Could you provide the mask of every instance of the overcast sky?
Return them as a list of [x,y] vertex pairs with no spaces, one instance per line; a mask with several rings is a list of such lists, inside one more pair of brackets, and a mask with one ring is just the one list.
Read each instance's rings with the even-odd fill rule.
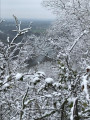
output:
[[14,13],[17,17],[22,18],[26,18],[31,19],[29,18],[38,19],[53,19],[56,17],[50,12],[52,11],[48,11],[46,7],[45,9],[41,4],[42,0],[1,0],[1,17],[4,18],[12,18],[12,16]]

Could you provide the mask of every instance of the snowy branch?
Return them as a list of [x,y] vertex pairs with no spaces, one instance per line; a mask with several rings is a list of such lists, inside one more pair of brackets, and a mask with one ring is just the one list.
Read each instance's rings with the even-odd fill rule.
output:
[[89,31],[84,30],[81,34],[74,42],[69,51],[70,54],[71,52],[79,40],[85,35],[89,33]]

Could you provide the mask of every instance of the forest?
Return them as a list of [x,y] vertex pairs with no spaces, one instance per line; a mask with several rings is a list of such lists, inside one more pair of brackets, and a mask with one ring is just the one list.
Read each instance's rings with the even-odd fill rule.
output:
[[88,0],[42,0],[42,6],[48,9],[56,15],[56,19],[51,24],[51,21],[45,22],[38,21],[38,23],[34,21],[22,21],[15,15],[12,16],[13,20],[9,21],[0,20],[0,120],[90,120],[90,1]]

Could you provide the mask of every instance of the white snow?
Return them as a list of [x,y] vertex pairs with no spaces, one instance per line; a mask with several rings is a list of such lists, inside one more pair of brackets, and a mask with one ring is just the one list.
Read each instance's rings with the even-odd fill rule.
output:
[[74,101],[75,98],[73,97],[69,98],[68,97],[68,102],[70,102],[70,103]]
[[41,77],[45,77],[46,76],[44,72],[40,71],[39,71],[35,73]]
[[27,102],[26,100],[24,104],[27,105],[28,104],[30,100],[27,100]]
[[83,90],[86,96],[86,98],[89,102],[90,98],[89,100],[89,95],[87,86],[88,82],[87,79],[87,75],[83,75],[82,78],[83,81],[81,85],[85,87],[84,88]]
[[70,120],[74,120],[73,112],[74,110],[75,103],[77,99],[77,96],[76,98],[72,97],[74,98],[69,98],[68,100],[69,102],[73,102],[73,107],[71,109],[71,113]]
[[61,93],[55,92],[53,92],[52,95],[57,96],[61,96]]
[[4,89],[10,86],[8,83],[5,83],[2,87],[2,89]]
[[8,80],[9,76],[9,75],[4,78],[7,80]]
[[68,85],[68,90],[71,90],[71,85]]
[[45,83],[43,86],[42,84],[38,90],[39,93],[42,89],[46,88],[45,87]]
[[88,65],[86,69],[90,69],[90,65],[89,67]]
[[54,85],[53,86],[57,87],[57,89],[60,85],[61,87],[61,83],[56,82],[52,84]]
[[0,84],[2,84],[3,83],[0,79]]
[[84,30],[80,35],[74,42],[69,51],[69,54],[71,52],[81,37],[85,34],[89,33],[89,31]]
[[90,31],[85,30],[84,29],[84,34],[86,34]]
[[41,80],[37,77],[36,76],[33,80],[33,83],[35,83],[39,80]]
[[45,97],[50,98],[52,98],[52,95],[48,94],[49,95],[45,95]]
[[9,42],[9,37],[7,37],[7,42]]
[[17,73],[15,77],[17,79],[15,80],[20,80],[21,77],[22,79],[23,74],[21,73]]
[[53,83],[53,79],[51,78],[46,78],[45,81],[46,83],[51,84]]
[[5,79],[3,83],[4,84],[8,81],[9,75],[8,75],[4,77],[6,78]]
[[73,6],[72,5],[72,2],[70,1],[69,3],[68,1],[66,5],[69,7]]

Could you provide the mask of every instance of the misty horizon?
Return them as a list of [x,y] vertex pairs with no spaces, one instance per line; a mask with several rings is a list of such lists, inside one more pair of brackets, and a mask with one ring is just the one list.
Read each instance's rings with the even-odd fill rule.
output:
[[31,0],[18,0],[20,1],[16,0],[15,1],[9,0],[5,1],[7,0],[1,0],[0,9],[1,7],[0,12],[0,17],[6,19],[10,19],[14,18],[12,16],[13,14],[19,18],[22,19],[33,19],[42,20],[46,20],[48,19],[53,20],[55,19],[55,15],[50,11],[46,8],[42,6],[42,1],[44,0],[36,0],[38,1],[34,0],[33,1]]
[[[54,19],[47,18],[47,19],[42,18],[44,19],[32,18],[19,18],[18,16],[18,20],[19,20],[23,21],[21,20],[26,21],[31,21],[29,20],[34,21],[51,21],[51,22],[56,20]],[[3,18],[4,20],[13,21],[14,21],[13,15],[12,14],[12,18]],[[16,15],[15,14],[15,16],[16,16]]]

